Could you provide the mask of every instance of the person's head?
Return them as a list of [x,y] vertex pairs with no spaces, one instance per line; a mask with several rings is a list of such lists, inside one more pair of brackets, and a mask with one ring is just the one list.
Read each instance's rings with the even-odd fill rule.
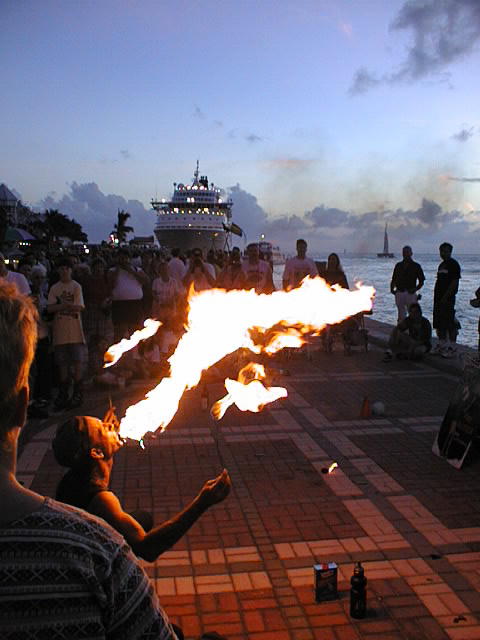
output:
[[332,271],[337,271],[341,269],[341,267],[340,260],[338,254],[334,253],[332,253],[328,256],[327,263],[327,270]]
[[257,243],[251,243],[247,246],[246,251],[247,249],[247,255],[250,262],[257,262],[259,259],[259,247]]
[[57,269],[59,276],[61,282],[66,283],[70,282],[72,278],[72,265],[70,259],[66,257],[60,259],[57,263]]
[[161,278],[165,280],[165,281],[169,279],[169,277],[168,262],[165,260],[161,258],[157,260],[156,267],[156,271]]
[[129,250],[125,247],[122,247],[118,250],[117,255],[117,260],[118,264],[121,268],[123,266],[127,266],[130,264],[131,258]]
[[18,264],[17,271],[23,275],[24,275],[27,280],[30,280],[30,277],[32,269],[32,263],[30,259],[25,258],[20,260]]
[[37,334],[37,312],[31,299],[18,293],[17,288],[12,284],[0,281],[0,369],[1,373],[0,378],[0,448],[9,448],[11,430],[23,426],[26,416],[26,409],[28,404],[29,386],[29,373],[34,353]]
[[305,258],[307,250],[307,242],[303,239],[298,239],[296,243],[297,256],[302,259]]
[[444,242],[439,246],[439,250],[440,256],[443,260],[450,258],[453,250],[453,246],[449,243],[448,242]]
[[413,252],[411,247],[407,245],[402,248],[402,255],[405,260],[408,260],[412,258]]
[[37,292],[40,290],[46,279],[46,271],[42,264],[38,264],[33,267],[31,271],[30,277],[30,281],[31,287],[33,292]]
[[422,311],[421,307],[419,303],[412,303],[409,307],[409,316],[413,318],[415,321],[415,319],[419,319],[422,315]]
[[97,418],[89,416],[74,416],[59,426],[52,444],[53,452],[58,463],[63,466],[75,469],[80,468],[96,460],[103,460],[110,461],[118,450],[124,445],[118,434],[118,422],[110,421],[103,421]]
[[178,247],[171,249],[171,256],[175,258],[178,258],[180,254],[180,249]]
[[91,264],[92,271],[92,275],[96,277],[100,277],[104,275],[105,274],[106,266],[105,261],[100,257],[95,257]]
[[215,262],[215,253],[213,249],[210,249],[207,254],[207,262],[211,263],[209,264],[214,264]]
[[199,266],[202,264],[203,260],[203,254],[201,249],[197,247],[193,249],[192,254],[192,259],[194,266]]
[[236,246],[232,248],[230,259],[230,263],[233,264],[240,264],[241,260],[241,253],[239,247]]

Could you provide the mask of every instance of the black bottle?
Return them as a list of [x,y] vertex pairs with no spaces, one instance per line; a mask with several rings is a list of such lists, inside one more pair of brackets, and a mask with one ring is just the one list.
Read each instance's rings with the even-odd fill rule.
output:
[[351,578],[350,603],[350,616],[359,619],[366,617],[366,588],[367,580],[364,574],[364,570],[360,562],[357,562],[354,568],[354,572]]

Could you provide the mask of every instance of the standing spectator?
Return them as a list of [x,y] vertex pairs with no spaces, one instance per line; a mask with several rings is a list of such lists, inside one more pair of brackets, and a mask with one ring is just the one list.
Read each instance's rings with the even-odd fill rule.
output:
[[23,274],[12,271],[7,268],[4,256],[1,252],[0,255],[0,283],[4,281],[14,284],[19,292],[20,293],[26,295],[30,294],[30,286],[27,280]]
[[272,282],[272,270],[269,264],[265,261],[259,259],[259,247],[257,243],[251,243],[246,247],[247,255],[247,259],[243,261],[242,269],[243,269],[245,276],[245,288],[250,289],[254,288],[257,293],[266,293],[271,290]]
[[425,279],[424,273],[419,263],[413,261],[412,257],[413,253],[411,247],[407,245],[402,250],[403,260],[395,265],[390,286],[391,293],[395,296],[395,301],[398,312],[398,323],[402,322],[405,318],[410,305],[418,301],[417,291],[421,289],[424,283]]
[[183,279],[184,286],[188,289],[192,283],[196,292],[209,289],[215,286],[216,277],[214,268],[211,264],[204,262],[201,248],[195,248],[192,253],[189,266]]
[[47,318],[47,298],[45,294],[44,285],[46,278],[46,272],[44,266],[39,264],[33,267],[31,271],[31,296],[38,311],[37,324],[37,340],[34,361],[32,368],[33,374],[33,401],[28,410],[28,416],[34,418],[48,418],[48,407],[51,398],[52,380],[52,369],[49,328]]
[[44,638],[111,638],[127,638],[131,640],[176,640],[177,636],[160,606],[150,581],[121,535],[103,521],[80,510],[59,503],[22,486],[15,477],[19,433],[24,425],[29,394],[28,377],[36,340],[36,314],[33,304],[12,286],[2,281],[0,285],[0,334],[3,338],[0,353],[0,433],[0,491],[2,506],[0,514],[0,637],[4,640]]
[[283,279],[283,289],[288,290],[299,287],[303,279],[307,276],[315,277],[318,276],[318,271],[314,261],[306,257],[307,247],[307,242],[302,239],[298,239],[296,243],[297,255],[296,257],[288,259],[285,266],[282,281]]
[[171,252],[171,258],[168,264],[168,270],[170,275],[182,283],[184,277],[187,269],[184,262],[180,257],[180,248],[174,248]]
[[449,243],[445,242],[440,245],[439,250],[442,261],[439,266],[437,272],[437,277],[434,290],[433,321],[433,326],[436,330],[439,339],[439,343],[432,353],[438,354],[448,358],[454,357],[456,352],[456,341],[457,329],[455,325],[455,297],[458,290],[459,282],[461,275],[461,271],[459,263],[451,257],[453,246]]
[[218,286],[227,290],[240,289],[245,288],[245,282],[246,278],[245,273],[242,268],[240,248],[236,247],[233,247],[229,262],[219,274],[218,282]]
[[144,272],[138,267],[132,266],[129,250],[123,247],[118,250],[117,257],[117,265],[109,270],[108,277],[111,289],[112,307],[112,317],[114,328],[114,339],[117,341],[124,337],[126,333],[131,334],[141,323],[143,316],[143,286],[147,284],[148,278]]
[[[480,308],[480,287],[476,290],[475,294],[475,298],[474,298],[470,300],[470,304],[472,307],[477,309]],[[478,349],[480,353],[480,319],[479,317],[478,326],[478,332],[479,336],[478,343]]]
[[158,277],[153,280],[152,287],[153,300],[152,311],[154,317],[164,322],[170,318],[175,314],[177,301],[181,293],[181,283],[169,274],[168,265],[167,261],[161,260],[158,264]]
[[[48,296],[48,312],[54,314],[53,327],[53,342],[55,361],[58,367],[59,381],[59,392],[54,405],[56,410],[79,407],[83,401],[83,387],[82,380],[86,349],[81,317],[81,313],[84,308],[84,303],[81,285],[72,279],[72,268],[69,258],[63,258],[58,263],[57,267],[60,280],[51,287]],[[71,373],[73,377],[73,393],[71,399],[69,395]]]
[[85,310],[83,316],[83,325],[87,342],[89,355],[89,368],[91,373],[98,373],[103,365],[103,356],[105,343],[109,346],[114,340],[111,310],[110,286],[108,282],[105,262],[101,257],[95,257],[91,265],[91,273],[85,280],[83,287]]

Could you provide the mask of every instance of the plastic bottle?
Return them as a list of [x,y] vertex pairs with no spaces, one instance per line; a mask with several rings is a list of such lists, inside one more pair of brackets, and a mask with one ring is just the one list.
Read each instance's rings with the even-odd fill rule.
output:
[[367,580],[364,574],[364,569],[359,561],[354,567],[354,571],[350,581],[351,582],[350,599],[350,616],[359,619],[366,617],[366,590]]

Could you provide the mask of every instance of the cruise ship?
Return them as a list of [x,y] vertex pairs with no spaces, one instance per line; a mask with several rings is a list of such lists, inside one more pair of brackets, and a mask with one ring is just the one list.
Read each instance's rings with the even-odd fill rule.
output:
[[237,233],[238,227],[231,222],[231,210],[233,203],[231,199],[226,199],[222,190],[213,183],[209,183],[207,176],[199,176],[199,165],[198,160],[191,184],[174,183],[174,191],[171,200],[152,200],[151,204],[153,209],[157,212],[157,220],[154,230],[158,241],[161,246],[170,249],[178,247],[182,252],[198,247],[202,249],[204,253],[210,249],[225,249],[227,241],[227,236],[229,232]]

